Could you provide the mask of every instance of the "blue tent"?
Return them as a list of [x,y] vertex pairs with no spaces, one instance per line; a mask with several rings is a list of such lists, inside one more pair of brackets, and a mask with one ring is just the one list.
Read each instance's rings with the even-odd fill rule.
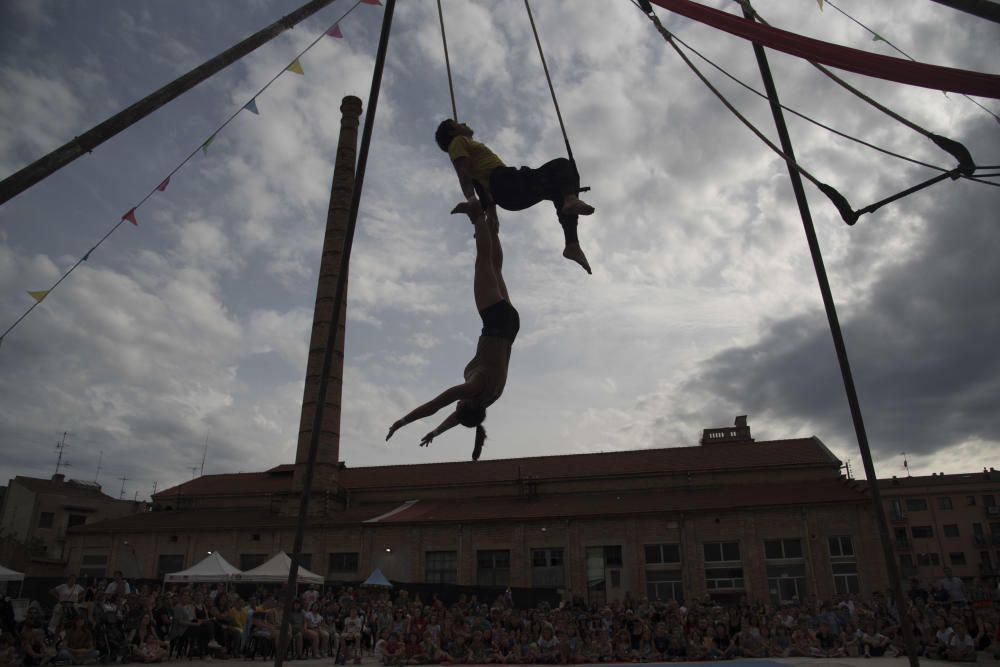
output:
[[387,588],[392,588],[393,586],[383,574],[380,569],[376,568],[363,583],[362,586],[380,587]]

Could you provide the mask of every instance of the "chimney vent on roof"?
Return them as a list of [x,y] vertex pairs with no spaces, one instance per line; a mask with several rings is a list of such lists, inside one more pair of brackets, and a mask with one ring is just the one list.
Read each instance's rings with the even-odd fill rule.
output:
[[751,436],[750,428],[747,423],[747,415],[736,417],[734,427],[728,427],[704,429],[700,444],[703,445],[726,444],[743,443],[748,444],[755,441]]
[[59,482],[64,482],[65,480],[65,475],[61,473],[57,473],[52,475],[52,481]]

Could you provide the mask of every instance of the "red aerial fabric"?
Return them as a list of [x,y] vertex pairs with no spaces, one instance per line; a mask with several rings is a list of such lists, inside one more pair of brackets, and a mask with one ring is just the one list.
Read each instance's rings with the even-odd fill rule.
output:
[[1000,99],[1000,76],[916,62],[867,52],[821,41],[758,23],[687,0],[650,0],[663,8],[716,28],[789,54],[837,68],[887,80],[939,90]]

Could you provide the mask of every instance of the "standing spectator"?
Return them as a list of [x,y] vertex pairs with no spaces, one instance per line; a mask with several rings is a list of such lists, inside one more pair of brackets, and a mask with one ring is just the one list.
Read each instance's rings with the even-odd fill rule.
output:
[[947,593],[947,602],[954,604],[964,604],[967,600],[964,583],[961,578],[954,576],[950,567],[944,567],[944,577],[937,581],[937,587]]
[[50,632],[55,633],[61,628],[64,614],[69,614],[70,618],[75,617],[77,610],[77,605],[82,602],[85,592],[84,588],[77,583],[77,578],[76,574],[70,574],[65,582],[52,588],[49,592],[56,600],[57,604],[54,608],[49,627]]
[[112,581],[105,587],[104,591],[108,597],[121,596],[126,596],[132,593],[132,589],[128,582],[124,579],[122,571],[116,570]]

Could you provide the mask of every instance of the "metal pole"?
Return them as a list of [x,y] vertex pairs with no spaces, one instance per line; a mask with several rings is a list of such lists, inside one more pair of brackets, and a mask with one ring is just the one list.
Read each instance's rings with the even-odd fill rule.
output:
[[[839,364],[843,381],[871,495],[888,575],[904,636],[904,640],[911,667],[919,667],[919,662],[916,653],[911,623],[908,615],[895,554],[891,542],[891,538],[868,442],[860,406],[832,293],[801,178],[798,171],[786,162],[812,258]],[[793,149],[765,52],[762,46],[755,42],[753,47],[768,97],[783,150],[794,161]],[[748,0],[743,0],[742,6],[745,17],[753,21],[755,14]]]
[[6,202],[58,170],[158,109],[195,86],[330,4],[334,0],[313,0],[188,72],[46,155],[11,175],[0,182],[0,205]]
[[291,565],[286,585],[286,595],[274,667],[281,667],[287,647],[289,620],[298,572],[298,559],[303,544],[315,466],[317,458],[330,369],[345,298],[350,257],[356,226],[368,156],[389,39],[395,0],[386,0],[385,10],[378,47],[359,153],[347,232],[344,244],[343,262],[338,278],[331,325],[328,333],[329,337],[324,352],[323,365],[313,423],[307,467],[303,487]]

